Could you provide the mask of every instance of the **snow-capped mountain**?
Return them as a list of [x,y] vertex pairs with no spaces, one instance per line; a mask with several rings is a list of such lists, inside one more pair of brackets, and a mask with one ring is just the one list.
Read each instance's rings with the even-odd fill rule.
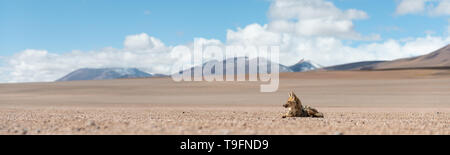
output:
[[314,70],[321,68],[323,67],[319,65],[311,62],[312,61],[307,61],[303,59],[301,60],[297,63],[296,64],[289,67],[293,72],[304,72]]

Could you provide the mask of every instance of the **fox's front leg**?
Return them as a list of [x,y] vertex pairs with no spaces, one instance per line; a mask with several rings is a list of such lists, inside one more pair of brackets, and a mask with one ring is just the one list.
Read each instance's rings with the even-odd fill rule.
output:
[[288,117],[288,113],[282,113],[281,116],[282,114],[282,118],[287,118]]
[[282,118],[293,117],[295,117],[295,115],[290,111],[282,115]]

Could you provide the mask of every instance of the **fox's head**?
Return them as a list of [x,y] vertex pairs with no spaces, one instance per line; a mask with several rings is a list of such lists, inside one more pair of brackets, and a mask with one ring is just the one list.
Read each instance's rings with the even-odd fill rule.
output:
[[298,100],[296,95],[291,91],[289,94],[289,98],[286,104],[285,104],[282,106],[286,108],[295,106],[297,103],[296,104],[297,100]]

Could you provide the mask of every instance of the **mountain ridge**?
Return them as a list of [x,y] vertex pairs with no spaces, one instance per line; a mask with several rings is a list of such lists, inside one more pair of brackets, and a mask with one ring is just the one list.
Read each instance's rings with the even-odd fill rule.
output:
[[136,68],[82,68],[74,71],[55,81],[58,81],[56,82],[71,81],[96,80],[106,80],[115,79],[134,78],[140,78],[157,77],[161,77],[166,75],[158,74],[152,74],[144,72]]
[[413,69],[450,69],[450,44],[449,44],[441,48],[428,54],[413,57],[409,58],[403,58],[390,61],[365,61],[349,63],[326,67],[323,68],[323,70],[332,71],[359,70],[363,70],[367,71],[376,70],[390,70]]
[[450,44],[447,45],[431,53],[423,55],[410,58],[404,58],[386,62],[381,63],[370,66],[369,65],[367,69],[377,70],[396,69],[421,68],[443,68],[450,67]]

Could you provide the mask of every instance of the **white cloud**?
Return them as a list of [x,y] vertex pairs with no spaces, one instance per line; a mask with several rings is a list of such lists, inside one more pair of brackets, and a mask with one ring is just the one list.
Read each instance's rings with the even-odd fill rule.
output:
[[348,9],[350,10],[343,11],[336,7],[335,7],[333,3],[327,1],[321,0],[275,0],[270,7],[269,13],[269,17],[273,19],[309,19],[324,18],[347,19],[365,19],[369,17],[365,12],[353,9]]
[[[166,46],[160,40],[145,33],[127,36],[125,40],[123,49],[118,49],[109,47],[96,51],[73,51],[68,53],[58,54],[49,52],[45,50],[40,50],[28,49],[18,53],[9,58],[5,58],[6,63],[0,66],[0,70],[2,73],[0,77],[0,82],[20,82],[53,81],[77,69],[84,68],[126,67],[134,67],[150,73],[155,73],[170,74],[172,65],[176,62],[186,60],[182,57],[171,57],[172,47]],[[217,40],[210,40],[202,38],[196,38],[206,45],[221,45],[222,43]],[[192,45],[185,45],[190,47],[192,51]]]
[[279,45],[281,49],[280,58],[283,65],[291,65],[304,58],[326,66],[352,62],[370,60],[389,60],[420,55],[431,52],[444,46],[450,42],[450,37],[445,38],[441,37],[436,37],[429,35],[425,37],[417,38],[400,39],[401,41],[391,39],[378,43],[374,43],[362,44],[356,47],[353,47],[344,43],[344,41],[336,37],[330,36],[325,37],[319,36],[308,36],[298,35],[294,33],[275,33],[266,25],[262,26],[258,24],[252,24],[244,28],[238,28],[236,31],[228,30],[227,41],[228,44],[236,44],[248,46],[253,45],[257,46],[262,45]]
[[[94,68],[99,67],[118,67],[122,66],[139,67],[147,67],[156,68],[161,64],[153,63],[154,59],[150,57],[155,54],[138,54],[130,52],[116,50],[116,49],[109,48],[101,51],[95,51],[87,52],[75,51],[63,54],[53,54],[43,50],[31,50],[31,49],[23,51],[13,56],[8,63],[11,68],[9,79],[6,79],[7,82],[22,82],[45,81],[53,81],[76,69],[88,67]],[[145,63],[150,66],[145,66],[139,63]]]
[[295,51],[289,55],[297,55],[297,59],[289,60],[292,62],[298,61],[299,58],[303,58],[312,60],[326,66],[359,61],[376,60],[392,60],[400,58],[415,56],[429,53],[442,47],[450,42],[450,38],[444,38],[427,36],[423,38],[418,38],[406,42],[402,42],[390,39],[380,43],[376,43],[364,44],[354,47],[346,45],[340,40],[333,38],[316,38],[312,40],[304,39],[309,41],[300,43],[294,47]]
[[336,7],[333,3],[322,0],[276,0],[270,5],[269,16],[271,20],[268,26],[270,30],[281,33],[294,33],[301,36],[331,36],[346,39],[360,40],[371,39],[379,39],[377,38],[368,38],[362,36],[354,30],[353,20],[367,19],[369,16],[364,11],[356,10],[357,9],[342,10]]
[[303,58],[311,60],[326,66],[357,61],[372,60],[389,60],[406,57],[414,56],[431,52],[449,43],[449,38],[426,36],[427,37],[409,39],[406,41],[399,41],[391,39],[382,42],[374,43],[364,43],[356,47],[344,43],[344,39],[365,40],[377,40],[381,38],[378,34],[363,36],[354,30],[352,20],[357,19],[364,19],[369,16],[364,12],[353,9],[345,10],[341,10],[329,2],[321,0],[305,0],[301,1],[289,0],[275,0],[271,6],[269,11],[270,23],[265,25],[253,24],[234,30],[228,30],[227,35],[227,44],[256,45],[280,45],[281,49],[280,57],[284,65],[291,65]]
[[433,9],[432,8],[431,14],[434,15],[450,15],[450,0],[440,0],[439,4]]
[[124,45],[126,49],[138,50],[147,49],[154,49],[161,48],[165,46],[159,39],[149,36],[145,33],[141,33],[141,34],[127,36],[124,42]]
[[396,14],[400,15],[409,14],[413,14],[421,12],[425,10],[425,6],[427,1],[430,1],[428,0],[401,0],[398,5],[396,10]]
[[400,0],[397,6],[396,13],[397,15],[416,14],[425,13],[434,16],[446,15],[450,15],[450,0]]
[[251,24],[242,29],[243,28],[238,28],[236,31],[230,30],[227,31],[227,43],[229,44],[250,45],[257,45],[255,46],[264,45],[279,45],[281,42],[281,34],[279,33],[273,32],[266,30],[268,29],[267,25],[262,26],[258,24]]
[[384,42],[380,43],[373,43],[365,45],[361,45],[355,49],[361,50],[368,53],[374,53],[374,58],[387,60],[391,60],[401,58],[410,57],[427,54],[436,50],[446,45],[450,42],[450,37],[442,38],[444,37],[429,36],[425,36],[427,37],[422,37],[401,41],[390,39]]

